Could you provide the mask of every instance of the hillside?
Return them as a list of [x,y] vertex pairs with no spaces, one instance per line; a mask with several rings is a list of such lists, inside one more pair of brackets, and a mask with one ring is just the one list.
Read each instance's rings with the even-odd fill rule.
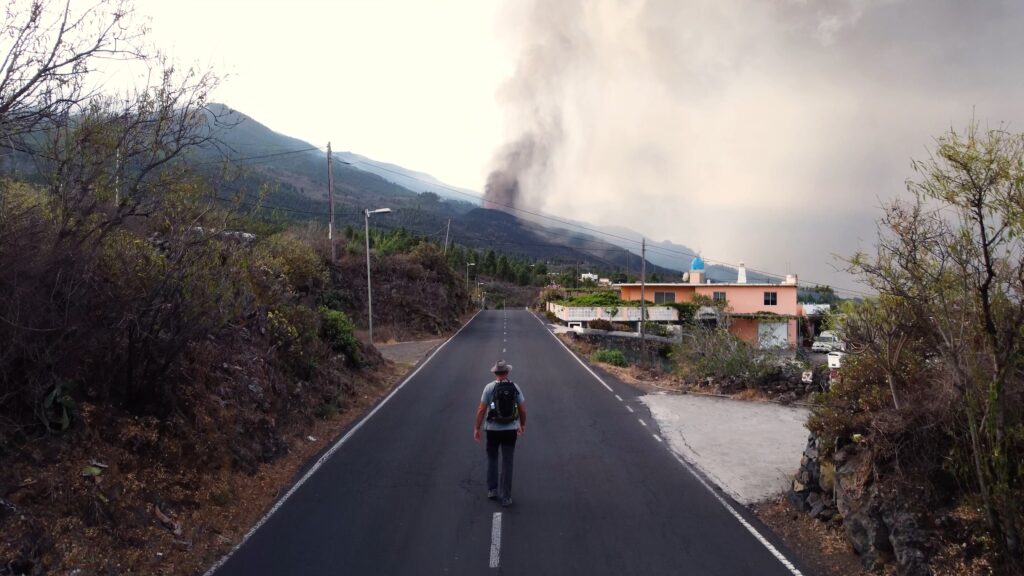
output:
[[[578,263],[586,269],[639,273],[640,260],[635,247],[621,241],[617,246],[614,238],[517,218],[506,213],[478,208],[473,192],[448,186],[428,175],[370,159],[350,152],[336,152],[334,167],[336,221],[339,228],[363,226],[362,209],[388,206],[394,212],[373,222],[375,228],[389,229],[404,228],[412,232],[443,238],[451,219],[450,242],[476,249],[493,248],[509,255],[567,265]],[[275,213],[286,220],[328,219],[326,154],[311,144],[279,133],[240,112],[232,111],[229,120],[216,128],[218,147],[206,147],[196,158],[211,165],[226,156],[232,160],[228,164],[239,169],[233,180],[222,184],[218,196],[226,201],[242,191],[247,191],[239,202],[242,207],[256,206],[256,191],[262,187],[268,191],[259,203],[262,213]],[[652,256],[648,261],[648,271],[676,276],[680,267],[660,264]],[[230,109],[220,104],[210,106],[215,114],[223,114]]]

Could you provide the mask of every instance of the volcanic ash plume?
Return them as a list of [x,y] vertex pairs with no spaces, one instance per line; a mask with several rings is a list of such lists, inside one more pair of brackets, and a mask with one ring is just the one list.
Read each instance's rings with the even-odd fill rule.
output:
[[486,183],[483,207],[511,212],[521,205],[522,184],[539,168],[545,165],[545,151],[531,135],[525,135],[517,141],[507,144],[497,158],[497,166],[489,175]]
[[[682,214],[706,214],[690,221],[710,224],[692,234],[719,232],[710,211],[758,208],[777,209],[780,199],[801,202],[793,190],[821,188],[817,182],[802,182],[808,171],[787,169],[795,159],[821,158],[823,166],[834,147],[821,143],[822,123],[838,110],[860,110],[853,105],[836,108],[837,94],[826,88],[814,99],[803,95],[815,82],[796,83],[783,80],[793,73],[793,61],[800,61],[804,71],[828,64],[821,47],[837,43],[873,6],[893,3],[886,0],[776,0],[768,3],[745,0],[506,0],[499,27],[517,58],[515,70],[496,96],[505,114],[507,140],[496,152],[485,190],[485,207],[507,210],[528,209],[585,216],[594,220],[675,231]],[[663,206],[667,209],[624,211],[626,205]],[[724,233],[719,242],[748,242]]]

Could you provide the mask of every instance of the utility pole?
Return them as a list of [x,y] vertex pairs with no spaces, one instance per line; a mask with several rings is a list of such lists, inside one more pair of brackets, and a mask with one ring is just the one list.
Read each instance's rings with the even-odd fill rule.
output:
[[646,366],[646,347],[644,322],[646,318],[646,307],[645,292],[646,274],[645,270],[646,260],[646,249],[645,238],[642,238],[641,281],[641,315],[639,327],[640,327],[641,355],[641,366]]
[[[333,190],[333,179],[332,156],[331,145],[328,141],[327,150],[327,163],[328,185],[328,190],[330,217],[328,236],[331,249],[331,262],[336,262],[336,248],[333,236],[335,221],[335,210]],[[372,343],[372,335],[371,340]]]
[[444,247],[444,255],[446,256],[447,252],[448,244],[450,229],[450,223],[451,219],[449,217],[447,224],[447,226]]
[[116,150],[115,163],[115,206],[119,206],[120,202],[120,147],[118,146]]

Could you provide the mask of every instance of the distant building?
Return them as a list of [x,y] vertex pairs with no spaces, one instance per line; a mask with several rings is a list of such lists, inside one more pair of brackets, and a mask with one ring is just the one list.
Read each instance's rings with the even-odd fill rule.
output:
[[580,280],[585,282],[586,281],[596,282],[600,279],[597,274],[589,273],[582,273],[580,276]]
[[[699,256],[693,259],[689,272],[684,276],[688,281],[677,283],[646,283],[645,288],[645,300],[657,304],[692,302],[696,296],[703,296],[714,302],[722,302],[730,319],[729,330],[742,339],[761,348],[796,347],[798,340],[798,320],[803,310],[797,303],[797,276],[788,274],[782,284],[746,283],[746,271],[742,264],[738,271],[737,281],[733,283],[711,283],[705,280],[705,263]],[[622,300],[636,301],[641,299],[641,285],[637,283],[617,284]]]

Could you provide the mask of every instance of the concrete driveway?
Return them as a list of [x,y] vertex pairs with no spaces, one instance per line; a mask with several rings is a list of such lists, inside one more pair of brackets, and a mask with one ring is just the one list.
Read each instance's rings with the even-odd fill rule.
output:
[[698,468],[738,502],[747,505],[766,500],[785,491],[790,485],[793,474],[799,466],[802,452],[806,445],[808,432],[805,426],[809,413],[806,408],[784,406],[772,403],[743,401],[691,395],[663,395],[655,394],[642,397],[672,449]]

